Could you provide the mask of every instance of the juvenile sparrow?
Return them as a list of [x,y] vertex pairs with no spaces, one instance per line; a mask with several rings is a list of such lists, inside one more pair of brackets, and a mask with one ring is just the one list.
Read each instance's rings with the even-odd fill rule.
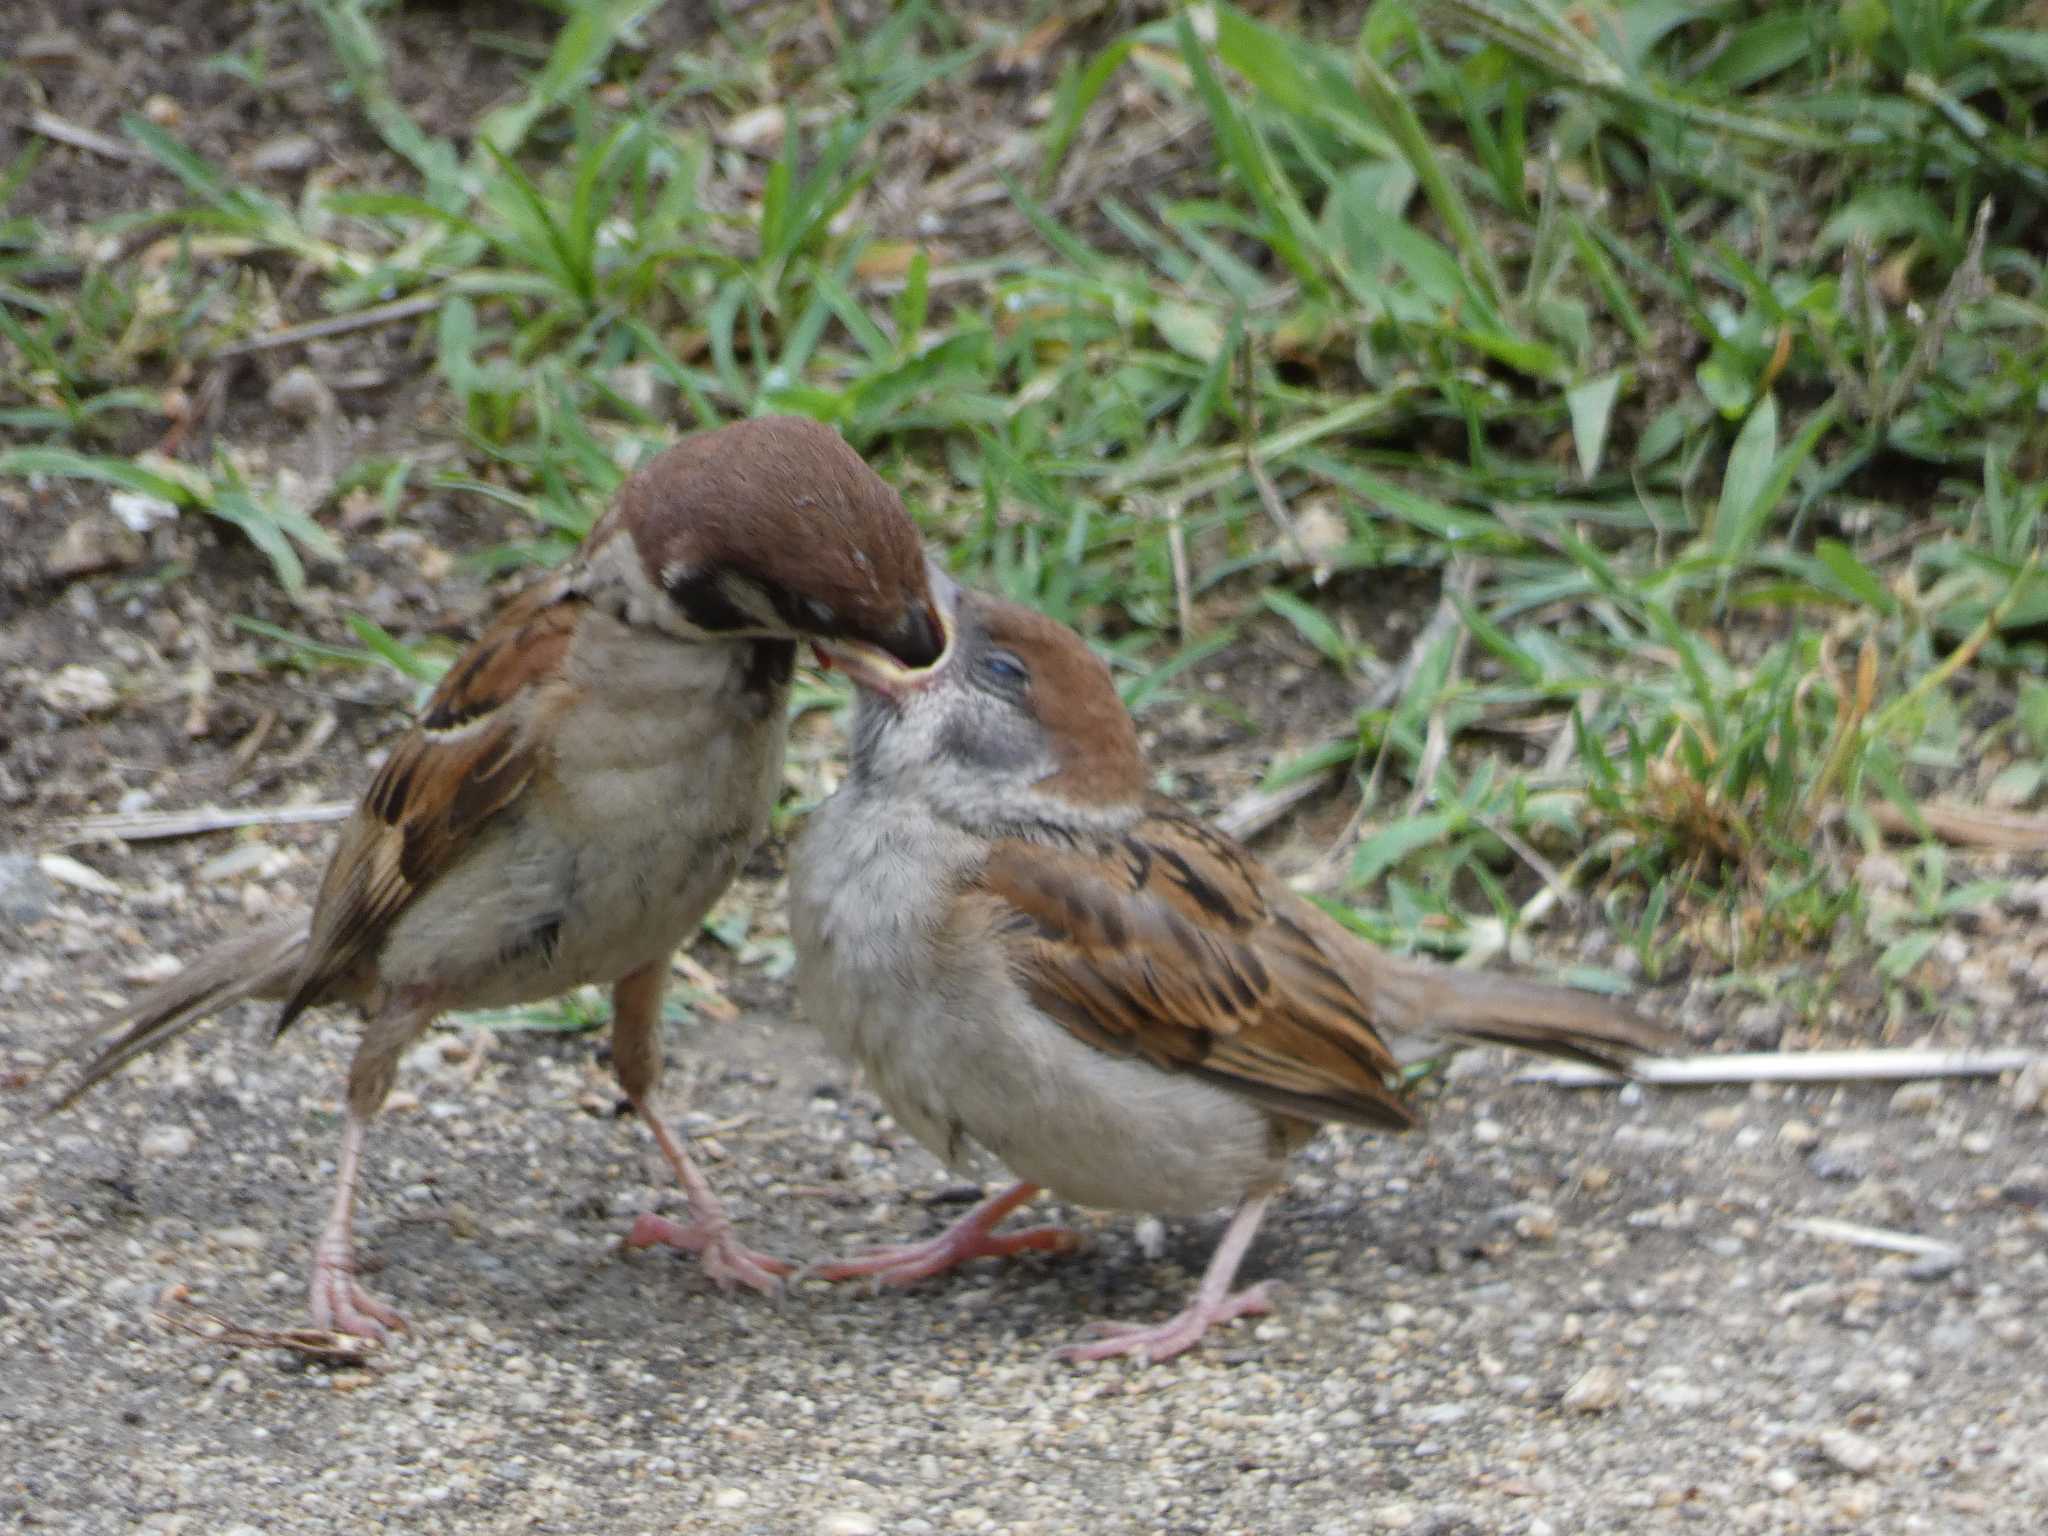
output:
[[1009,602],[955,589],[935,573],[950,637],[936,667],[910,670],[861,642],[825,641],[820,650],[858,683],[850,776],[811,820],[792,856],[792,921],[800,999],[809,1018],[856,1064],[899,1122],[949,1165],[983,1149],[1021,1179],[932,1240],[811,1269],[813,1275],[907,1284],[974,1257],[1074,1245],[1063,1229],[993,1230],[1042,1186],[1080,1205],[1189,1216],[1229,1204],[1237,1207],[1192,1302],[1160,1326],[1096,1325],[1093,1340],[1063,1350],[1072,1359],[1140,1351],[1157,1361],[1193,1346],[1214,1323],[1271,1308],[1264,1284],[1233,1292],[1231,1282],[1292,1152],[1325,1120],[1399,1131],[1417,1123],[1388,1039],[1411,1033],[1623,1064],[1673,1041],[1617,1003],[1561,987],[1386,955],[1285,886],[1240,845],[1149,790],[1133,726],[1103,665],[1071,629]]
[[348,1076],[347,1119],[332,1210],[314,1248],[310,1290],[315,1325],[374,1338],[402,1320],[354,1279],[351,1215],[369,1121],[389,1093],[401,1054],[443,1011],[530,1003],[590,982],[613,985],[613,1068],[681,1183],[695,1220],[686,1228],[644,1215],[628,1243],[666,1241],[694,1250],[717,1282],[773,1290],[790,1266],[742,1247],[722,1206],[656,1108],[660,1001],[672,958],[763,836],[779,786],[790,684],[798,639],[845,639],[915,667],[935,660],[942,641],[916,533],[894,492],[830,429],[803,419],[765,417],[702,434],[666,450],[631,477],[571,561],[513,599],[440,682],[414,726],[396,743],[340,837],[311,912],[217,948],[93,1032],[121,1029],[57,1106],[226,1005],[247,998],[282,999],[274,1034],[318,1004],[353,1003],[365,1024]]

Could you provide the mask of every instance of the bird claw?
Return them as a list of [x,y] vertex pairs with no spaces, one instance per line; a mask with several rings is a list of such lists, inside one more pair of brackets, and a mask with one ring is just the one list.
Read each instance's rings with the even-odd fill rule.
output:
[[407,1325],[401,1314],[375,1297],[356,1280],[350,1258],[316,1254],[310,1290],[310,1308],[314,1327],[379,1342],[387,1341],[390,1331],[406,1331]]
[[1160,1362],[1196,1346],[1212,1326],[1244,1315],[1265,1315],[1273,1310],[1269,1283],[1263,1282],[1210,1303],[1198,1298],[1176,1316],[1160,1324],[1146,1325],[1096,1321],[1081,1330],[1088,1342],[1073,1343],[1057,1349],[1058,1358],[1070,1361],[1098,1360],[1124,1354],[1142,1353],[1151,1364]]
[[877,1285],[907,1286],[980,1257],[1006,1257],[1029,1251],[1064,1253],[1076,1250],[1082,1239],[1073,1230],[1049,1224],[1005,1233],[958,1225],[925,1242],[871,1249],[845,1259],[814,1264],[803,1271],[803,1277],[834,1281],[871,1277]]
[[783,1278],[795,1272],[795,1266],[788,1261],[748,1249],[737,1240],[729,1223],[696,1222],[686,1226],[650,1212],[638,1217],[622,1243],[628,1250],[654,1246],[667,1246],[696,1254],[706,1275],[724,1291],[740,1285],[768,1295],[780,1294]]

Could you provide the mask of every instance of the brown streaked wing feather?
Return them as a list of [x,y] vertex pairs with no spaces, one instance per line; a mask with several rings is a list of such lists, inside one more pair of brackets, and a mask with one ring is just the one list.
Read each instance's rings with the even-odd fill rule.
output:
[[1274,911],[1261,893],[1257,867],[1226,837],[1178,812],[1161,806],[1101,850],[1082,852],[1011,840],[997,845],[979,877],[979,892],[997,903],[996,926],[1016,974],[1040,1009],[1079,1037],[1112,1054],[1141,1056],[1165,1069],[1193,1072],[1289,1116],[1406,1129],[1414,1118],[1388,1080],[1399,1073],[1364,1006],[1296,925]]
[[340,837],[317,898],[305,962],[275,1027],[278,1034],[355,970],[409,903],[455,861],[480,828],[523,793],[539,764],[533,709],[507,708],[561,673],[573,637],[577,607],[554,582],[544,582],[514,600],[440,682],[413,728],[395,745]]

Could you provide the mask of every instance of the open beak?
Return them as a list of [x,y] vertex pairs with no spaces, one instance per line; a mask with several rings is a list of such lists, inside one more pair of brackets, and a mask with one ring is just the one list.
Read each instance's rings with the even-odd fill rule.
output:
[[950,654],[953,632],[952,619],[959,588],[949,575],[928,559],[927,578],[932,597],[929,605],[914,609],[904,623],[901,642],[888,648],[844,637],[813,641],[816,651],[824,664],[842,670],[858,687],[890,699],[899,699],[932,681]]
[[946,628],[935,604],[914,606],[907,612],[894,642],[888,648],[888,652],[899,664],[912,669],[923,669],[936,665],[942,656],[946,646]]

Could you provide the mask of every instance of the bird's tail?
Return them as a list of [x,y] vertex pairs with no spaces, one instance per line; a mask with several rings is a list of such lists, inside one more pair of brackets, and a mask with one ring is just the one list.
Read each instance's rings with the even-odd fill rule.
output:
[[1646,1019],[1624,1000],[1582,990],[1495,973],[1455,970],[1421,961],[1391,957],[1376,979],[1385,1019],[1399,1022],[1399,1037],[1390,1034],[1389,1046],[1404,1064],[1439,1053],[1444,1043],[1489,1044],[1578,1061],[1624,1073],[1641,1057],[1674,1054],[1684,1047],[1678,1033]]
[[289,918],[214,948],[171,978],[150,989],[138,1001],[94,1025],[75,1054],[82,1058],[95,1042],[112,1032],[120,1032],[85,1061],[79,1080],[49,1107],[52,1113],[68,1106],[92,1087],[138,1057],[156,1049],[227,1005],[249,999],[281,999],[288,993],[309,939],[305,916]]

